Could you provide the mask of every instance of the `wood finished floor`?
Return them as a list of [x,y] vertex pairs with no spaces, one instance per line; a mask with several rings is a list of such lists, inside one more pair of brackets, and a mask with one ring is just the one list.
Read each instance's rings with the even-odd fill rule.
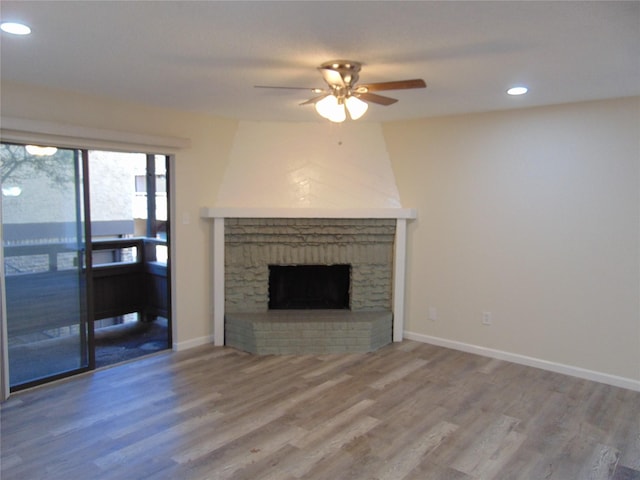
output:
[[407,340],[372,353],[329,356],[253,356],[228,348],[206,346],[178,353],[165,353],[11,396],[1,407],[1,479],[66,479],[228,479],[267,480],[320,479],[423,480],[518,479],[527,480],[640,479],[640,393]]

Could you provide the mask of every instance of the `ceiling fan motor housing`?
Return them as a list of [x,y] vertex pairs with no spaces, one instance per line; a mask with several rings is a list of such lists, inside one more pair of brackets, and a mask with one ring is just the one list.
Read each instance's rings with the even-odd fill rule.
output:
[[344,85],[330,85],[333,89],[342,88],[350,89],[357,83],[359,76],[358,74],[361,69],[361,63],[359,62],[348,60],[331,60],[333,61],[324,62],[320,67],[320,69],[331,70],[338,72],[344,83]]

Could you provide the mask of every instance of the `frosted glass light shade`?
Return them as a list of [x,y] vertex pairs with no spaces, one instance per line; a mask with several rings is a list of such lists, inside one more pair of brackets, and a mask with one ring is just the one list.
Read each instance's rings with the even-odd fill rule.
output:
[[368,108],[368,104],[358,98],[353,96],[349,96],[346,100],[345,104],[350,116],[352,120],[356,120],[362,117],[366,112]]
[[343,105],[339,103],[337,98],[333,95],[328,95],[328,96],[319,101],[315,105],[315,109],[321,116],[333,122],[339,123],[346,120],[346,113]]

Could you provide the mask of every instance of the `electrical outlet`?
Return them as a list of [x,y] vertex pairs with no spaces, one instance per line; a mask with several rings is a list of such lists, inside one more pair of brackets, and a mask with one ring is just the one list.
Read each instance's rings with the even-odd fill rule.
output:
[[491,325],[492,323],[492,316],[491,312],[483,312],[482,315],[482,324],[485,325]]
[[428,316],[429,320],[434,321],[438,320],[437,319],[437,309],[434,307],[429,307],[428,310]]

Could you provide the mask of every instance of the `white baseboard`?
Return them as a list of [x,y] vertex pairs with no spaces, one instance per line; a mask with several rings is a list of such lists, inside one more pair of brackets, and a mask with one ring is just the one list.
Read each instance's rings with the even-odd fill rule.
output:
[[453,349],[483,356],[550,371],[602,383],[635,391],[640,391],[640,381],[576,367],[548,361],[540,359],[460,342],[426,335],[412,332],[404,331],[404,338],[421,342]]
[[182,342],[174,342],[172,346],[173,351],[181,351],[207,344],[212,344],[214,340],[213,339],[213,335],[209,335],[211,336],[206,336],[193,339]]

